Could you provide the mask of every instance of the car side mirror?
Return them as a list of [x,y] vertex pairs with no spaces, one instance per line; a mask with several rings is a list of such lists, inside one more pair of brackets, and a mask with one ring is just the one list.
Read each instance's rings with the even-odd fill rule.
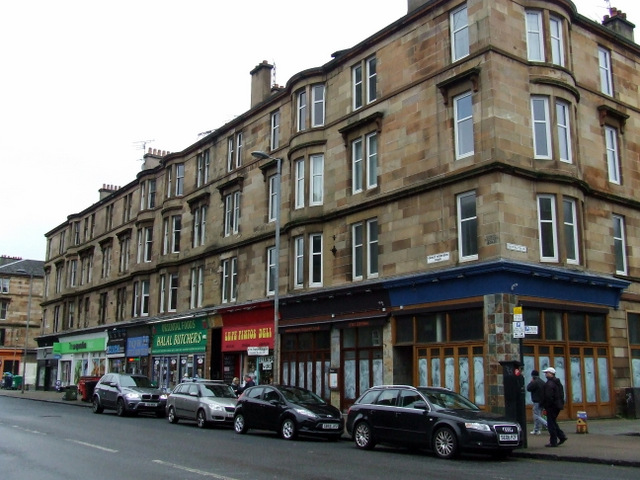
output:
[[417,401],[413,404],[413,408],[418,409],[424,410],[428,410],[427,403],[424,401]]

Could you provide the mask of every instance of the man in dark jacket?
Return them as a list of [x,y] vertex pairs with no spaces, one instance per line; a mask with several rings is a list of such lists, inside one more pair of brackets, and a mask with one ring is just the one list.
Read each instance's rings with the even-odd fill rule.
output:
[[547,425],[550,436],[550,441],[545,447],[556,447],[567,441],[567,436],[559,427],[557,423],[557,418],[560,412],[564,407],[564,390],[561,382],[556,377],[556,370],[552,367],[548,367],[543,371],[547,379],[543,391],[543,407],[547,413]]
[[542,428],[547,426],[547,422],[542,417],[542,410],[543,392],[545,383],[539,376],[539,372],[536,370],[532,370],[531,375],[531,380],[527,386],[527,391],[529,391],[531,395],[531,400],[533,404],[532,410],[534,421],[534,429],[530,433],[533,435],[540,435]]

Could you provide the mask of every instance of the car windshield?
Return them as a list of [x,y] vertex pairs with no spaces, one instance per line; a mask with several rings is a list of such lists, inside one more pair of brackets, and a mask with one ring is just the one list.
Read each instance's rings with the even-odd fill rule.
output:
[[325,404],[324,400],[315,394],[313,392],[297,388],[289,387],[280,388],[280,391],[287,400],[291,402],[301,404],[305,404],[318,405]]
[[146,377],[142,376],[121,376],[120,379],[120,385],[126,387],[139,387],[148,388],[153,387],[150,380]]
[[220,384],[204,384],[202,390],[202,396],[207,397],[230,398],[236,398],[236,396],[232,389],[228,385]]
[[421,393],[426,397],[436,410],[441,409],[470,410],[476,411],[480,408],[463,396],[455,392],[438,390],[420,389]]

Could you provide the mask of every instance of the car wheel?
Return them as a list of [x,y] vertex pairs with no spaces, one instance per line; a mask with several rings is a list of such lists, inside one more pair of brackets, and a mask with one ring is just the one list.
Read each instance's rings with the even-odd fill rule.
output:
[[122,400],[121,398],[117,400],[116,410],[116,414],[119,416],[125,416],[126,412],[125,404],[123,398]]
[[291,418],[287,418],[281,423],[280,433],[282,438],[286,440],[291,440],[297,437],[297,430],[295,422]]
[[355,427],[353,435],[354,441],[357,447],[368,450],[374,448],[375,444],[373,437],[371,428],[367,422],[361,421]]
[[454,432],[450,428],[444,427],[436,430],[432,443],[432,448],[437,457],[444,459],[451,459],[458,455],[458,441]]
[[93,397],[92,405],[92,409],[93,413],[97,414],[101,414],[104,410],[100,403],[99,398],[96,396]]
[[243,434],[247,432],[248,428],[245,421],[245,417],[241,414],[237,414],[234,419],[234,428],[235,432],[239,434]]
[[207,426],[206,415],[204,411],[205,410],[200,409],[197,413],[196,418],[197,422],[197,426],[200,428],[204,428]]
[[167,417],[169,422],[173,424],[179,423],[178,422],[179,420],[176,414],[174,407],[173,406],[169,408]]

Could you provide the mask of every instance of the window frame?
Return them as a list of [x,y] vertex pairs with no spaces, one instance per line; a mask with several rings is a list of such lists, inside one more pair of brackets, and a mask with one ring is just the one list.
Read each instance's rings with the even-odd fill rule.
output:
[[222,303],[227,303],[237,301],[237,279],[238,275],[237,268],[237,257],[233,257],[222,260]]
[[176,197],[184,195],[184,190],[185,168],[185,163],[179,163],[175,165],[176,170],[175,179],[175,195]]
[[304,256],[305,252],[304,241],[304,236],[300,235],[293,239],[294,245],[294,288],[304,288]]
[[[567,197],[562,197],[563,213],[562,219],[565,251],[565,256],[567,264],[579,265],[580,261],[579,238],[577,202],[575,199]],[[567,206],[569,206],[571,217],[570,222],[567,216]],[[575,252],[575,256],[571,258],[569,253],[572,249]]]
[[564,67],[565,65],[564,35],[563,28],[564,23],[561,17],[554,15],[550,15],[549,20],[549,31],[551,51],[551,63]]
[[[469,47],[469,30],[467,5],[464,4],[450,12],[450,32],[451,54],[452,63],[468,56],[470,52]],[[457,27],[456,23],[460,16],[464,11],[464,25]],[[458,54],[458,47],[462,47],[462,52]]]
[[[553,158],[552,153],[551,130],[551,126],[549,104],[549,97],[540,95],[532,95],[530,100],[533,138],[534,159],[549,160]],[[539,151],[541,146],[541,140],[546,148],[546,154]],[[541,112],[536,107],[536,102],[541,102],[543,108]],[[536,115],[541,113],[545,116],[542,119]],[[543,126],[543,131],[538,128],[541,125]],[[541,134],[545,134],[543,138],[540,137]]]
[[270,116],[270,148],[272,151],[277,149],[280,145],[280,125],[281,121],[280,110],[273,111]]
[[297,132],[306,131],[307,102],[307,94],[306,89],[301,89],[298,93],[296,97],[297,107]]
[[[615,273],[619,275],[628,275],[628,264],[626,248],[625,218],[622,215],[614,214],[612,215],[613,227],[613,246],[615,261]],[[623,268],[619,268],[620,265]]]
[[[475,141],[473,115],[473,91],[467,91],[453,97],[454,123],[455,155],[455,159],[458,160],[470,157],[475,154]],[[469,99],[470,114],[464,117],[460,117],[460,105],[461,101]],[[471,150],[469,150],[462,152],[462,141],[465,134],[471,136]]]
[[600,84],[599,85],[601,93],[612,97],[614,93],[611,59],[611,51],[601,46],[598,46],[598,59]]
[[276,220],[278,204],[277,203],[277,199],[278,191],[277,186],[278,174],[274,174],[268,177],[268,222],[273,222]]
[[[540,261],[557,263],[559,261],[558,246],[557,215],[557,209],[556,196],[552,194],[539,194],[537,197],[537,210],[538,232],[539,239]],[[542,205],[541,201],[549,201],[549,206],[548,211],[550,214],[550,218],[543,218],[543,213],[545,210]],[[550,245],[553,249],[553,256],[545,255],[546,246],[549,242],[551,241]],[[551,238],[547,237],[551,234]]]
[[294,209],[300,209],[305,207],[305,160],[304,156],[294,160],[295,183],[294,192]]
[[[326,88],[324,84],[315,84],[311,86],[312,107],[311,110],[311,128],[323,127],[325,123],[326,107]],[[318,98],[318,92],[321,92],[321,98]]]
[[[323,233],[315,233],[309,235],[309,287],[321,287],[323,284]],[[316,267],[314,263],[319,257],[319,261]],[[314,242],[319,239],[319,244]],[[317,251],[315,247],[319,247]],[[319,277],[319,281],[315,279]]]
[[[526,28],[527,50],[527,60],[531,62],[545,62],[544,31],[543,12],[538,10],[527,10],[525,13],[526,18],[525,22]],[[532,25],[530,20],[535,17],[536,19],[536,25]],[[537,47],[537,51],[533,53],[533,47]]]
[[[459,260],[462,262],[475,260],[479,259],[478,231],[477,194],[475,190],[466,192],[456,195],[457,220],[458,240],[458,248]],[[473,215],[466,215],[464,212],[464,200],[473,197],[473,204],[474,208]],[[474,232],[471,232],[470,228],[473,228]],[[475,249],[471,248],[473,245],[475,245]],[[473,238],[468,235],[474,235]]]
[[309,156],[310,172],[309,204],[309,206],[318,206],[323,204],[324,198],[324,154],[313,154]]
[[611,125],[604,125],[605,147],[605,154],[607,162],[607,169],[609,182],[620,186],[622,182],[621,177],[621,164],[619,144],[618,140],[619,130]]

